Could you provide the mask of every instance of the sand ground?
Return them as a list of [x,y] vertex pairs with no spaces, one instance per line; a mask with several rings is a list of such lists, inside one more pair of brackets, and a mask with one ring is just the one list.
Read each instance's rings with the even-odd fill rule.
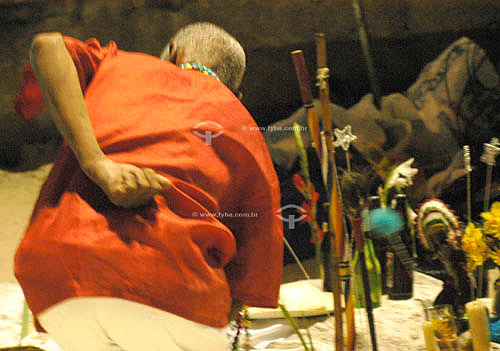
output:
[[52,165],[48,164],[37,169],[23,172],[13,172],[0,170],[0,277],[0,282],[15,282],[15,278],[13,272],[13,260],[15,251],[23,235],[41,186]]

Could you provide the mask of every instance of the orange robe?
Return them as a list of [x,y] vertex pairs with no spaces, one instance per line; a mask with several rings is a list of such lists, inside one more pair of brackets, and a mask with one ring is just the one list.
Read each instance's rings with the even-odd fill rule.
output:
[[25,235],[15,255],[15,274],[22,287],[29,305],[35,316],[55,303],[75,296],[105,296],[123,298],[159,308],[199,323],[215,327],[226,326],[232,296],[252,306],[276,307],[281,279],[283,246],[282,222],[277,216],[280,205],[279,184],[262,135],[249,113],[229,89],[212,77],[193,70],[183,70],[172,64],[148,55],[118,50],[113,42],[103,48],[95,39],[85,43],[65,37],[67,48],[75,63],[92,123],[100,146],[110,159],[153,169],[171,180],[174,186],[155,198],[154,204],[138,209],[123,209],[112,205],[105,195],[81,170],[72,152],[66,144],[61,147],[52,171],[42,189]]

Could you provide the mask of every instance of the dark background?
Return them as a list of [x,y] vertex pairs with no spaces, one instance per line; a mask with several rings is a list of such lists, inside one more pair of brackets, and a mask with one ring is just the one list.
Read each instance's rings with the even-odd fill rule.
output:
[[[279,0],[271,1],[219,0],[21,0],[0,0],[0,167],[16,167],[23,158],[21,145],[41,143],[54,138],[57,134],[47,116],[35,121],[24,121],[17,116],[12,105],[12,97],[18,86],[22,70],[28,59],[29,45],[34,34],[46,31],[58,31],[82,40],[95,37],[104,44],[114,39],[121,49],[159,55],[168,38],[181,26],[194,21],[211,21],[223,27],[239,39],[247,51],[248,69],[241,88],[244,95],[243,101],[260,125],[264,126],[288,116],[301,105],[294,69],[289,52],[296,49],[303,49],[311,78],[315,78],[315,57],[314,32],[326,32],[332,102],[348,108],[369,91],[369,83],[358,35],[351,0]],[[367,27],[372,40],[372,53],[383,94],[403,91],[409,87],[425,64],[431,61],[453,41],[464,35],[468,36],[486,50],[496,64],[500,55],[499,44],[500,0],[365,0],[362,4],[365,10]],[[22,162],[25,168],[30,163]]]

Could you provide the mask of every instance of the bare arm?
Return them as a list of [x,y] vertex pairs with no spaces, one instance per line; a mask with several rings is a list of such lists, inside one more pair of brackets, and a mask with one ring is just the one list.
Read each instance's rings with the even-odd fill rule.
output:
[[65,140],[73,150],[80,164],[84,168],[105,157],[98,145],[88,115],[75,66],[66,48],[62,35],[58,33],[48,33],[35,36],[32,45],[30,55],[31,62],[45,100],[50,110],[52,119]]
[[35,36],[33,41],[30,56],[32,65],[51,116],[57,128],[74,153],[82,169],[88,177],[100,187],[114,204],[125,207],[133,207],[142,205],[151,200],[154,195],[170,187],[170,182],[150,169],[142,169],[132,165],[116,163],[107,158],[99,146],[90,120],[80,85],[76,68],[67,50],[63,37],[60,33],[46,33]]

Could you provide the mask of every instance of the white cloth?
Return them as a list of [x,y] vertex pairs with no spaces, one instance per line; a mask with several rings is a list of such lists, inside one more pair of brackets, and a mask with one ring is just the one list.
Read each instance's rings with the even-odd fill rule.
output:
[[156,351],[160,350],[171,351],[226,351],[230,349],[230,343],[224,329],[218,329],[199,324],[164,311],[142,304],[118,298],[98,297],[79,297],[66,300],[50,308],[39,315],[39,322],[61,347],[66,351]]

